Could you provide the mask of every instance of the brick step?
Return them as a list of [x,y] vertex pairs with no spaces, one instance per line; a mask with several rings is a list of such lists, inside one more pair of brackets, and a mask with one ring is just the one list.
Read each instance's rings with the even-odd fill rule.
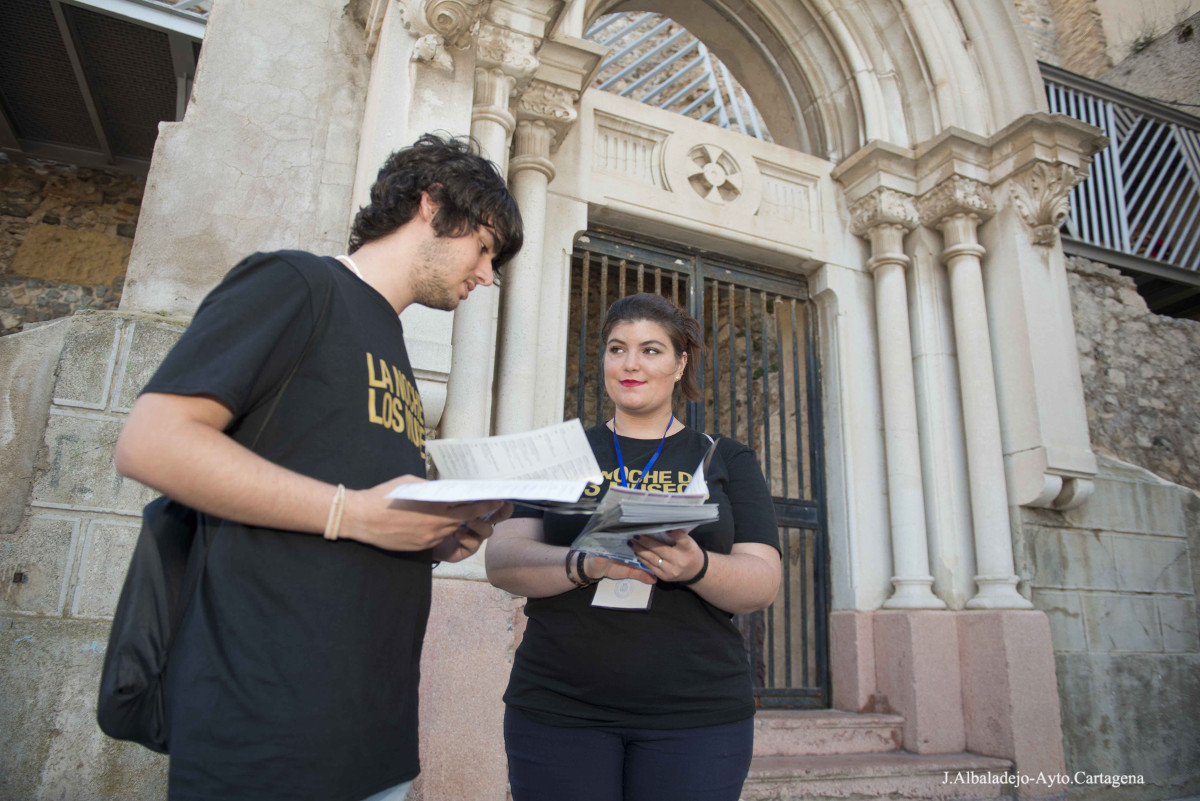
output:
[[758,712],[755,718],[754,756],[793,756],[878,753],[896,751],[901,748],[904,718],[897,715],[875,714],[858,714],[833,710],[805,710],[787,711],[766,710]]
[[742,792],[741,801],[867,801],[871,799],[931,799],[939,801],[954,799],[1009,799],[1012,786],[1002,782],[1011,768],[1010,761],[969,754],[919,755],[901,751],[875,754],[756,757],[752,762],[749,775]]

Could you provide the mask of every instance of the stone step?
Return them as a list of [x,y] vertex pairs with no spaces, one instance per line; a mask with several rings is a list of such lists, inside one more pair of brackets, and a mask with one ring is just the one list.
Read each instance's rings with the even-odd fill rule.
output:
[[758,712],[755,718],[754,756],[793,756],[878,753],[900,750],[902,742],[903,716],[879,714],[858,714],[833,710],[764,710]]
[[1012,787],[1007,781],[1011,767],[1010,761],[969,754],[919,755],[903,751],[874,754],[790,756],[767,756],[754,758],[740,801],[866,801],[873,799],[932,799],[936,801],[955,799],[1010,799]]

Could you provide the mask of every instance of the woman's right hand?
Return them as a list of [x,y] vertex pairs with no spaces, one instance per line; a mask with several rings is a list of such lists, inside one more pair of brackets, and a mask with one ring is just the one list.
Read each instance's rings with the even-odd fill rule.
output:
[[602,578],[608,578],[616,580],[633,579],[648,584],[655,584],[658,580],[650,572],[611,559],[593,554],[586,554],[583,563],[583,571],[589,579],[596,581]]

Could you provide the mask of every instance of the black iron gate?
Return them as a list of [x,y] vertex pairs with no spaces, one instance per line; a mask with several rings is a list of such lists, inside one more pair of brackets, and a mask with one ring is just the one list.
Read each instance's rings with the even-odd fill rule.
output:
[[613,414],[600,377],[600,330],[607,307],[619,297],[644,291],[664,295],[685,309],[704,326],[706,351],[698,363],[703,400],[688,403],[687,423],[698,429],[733,437],[754,447],[774,499],[783,550],[783,579],[776,601],[766,611],[738,617],[754,672],[758,702],[763,707],[820,708],[828,706],[827,607],[828,590],[819,371],[814,342],[814,322],[805,280],[678,246],[629,239],[613,231],[593,230],[577,239],[572,265],[566,417],[577,417],[587,425],[598,424]]

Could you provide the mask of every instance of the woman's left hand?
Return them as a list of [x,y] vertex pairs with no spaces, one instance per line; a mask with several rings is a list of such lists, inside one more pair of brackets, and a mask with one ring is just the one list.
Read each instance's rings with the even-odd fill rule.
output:
[[703,567],[704,557],[702,549],[688,533],[680,528],[666,533],[673,540],[667,544],[652,536],[638,536],[633,538],[632,548],[635,554],[650,571],[660,580],[671,582],[687,581],[695,577]]

